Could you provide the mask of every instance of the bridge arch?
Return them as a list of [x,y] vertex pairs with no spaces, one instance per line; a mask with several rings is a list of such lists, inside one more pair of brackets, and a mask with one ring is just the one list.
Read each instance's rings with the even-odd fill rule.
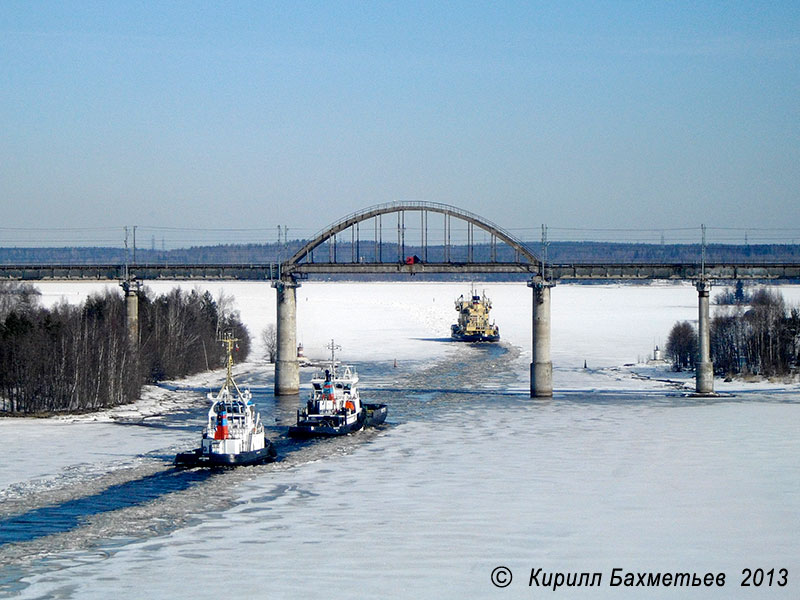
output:
[[540,258],[526,246],[523,242],[507,231],[493,223],[475,214],[447,204],[415,201],[403,201],[376,205],[348,215],[317,233],[284,264],[284,268],[289,270],[311,260],[313,250],[333,239],[339,233],[360,223],[386,214],[410,212],[436,213],[444,215],[445,219],[454,217],[488,233],[495,239],[502,241],[514,250],[517,256],[534,265],[541,262]]

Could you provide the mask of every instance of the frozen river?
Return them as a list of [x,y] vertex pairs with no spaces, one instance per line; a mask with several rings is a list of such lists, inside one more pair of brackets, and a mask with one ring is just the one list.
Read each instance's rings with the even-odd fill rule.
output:
[[[250,384],[282,459],[274,464],[219,473],[175,472],[168,464],[175,451],[194,444],[202,421],[202,390],[219,382],[219,373],[177,383],[176,389],[151,390],[145,403],[172,402],[169,414],[143,419],[134,409],[113,420],[0,420],[2,438],[20,440],[21,459],[0,465],[0,594],[23,598],[193,598],[201,596],[241,598],[528,598],[554,594],[569,598],[800,598],[800,458],[798,385],[717,383],[721,398],[696,400],[652,370],[623,368],[663,341],[674,321],[696,319],[696,293],[691,286],[557,286],[553,292],[554,399],[531,400],[526,389],[530,356],[530,291],[522,284],[480,284],[491,298],[504,342],[497,346],[464,346],[444,339],[455,316],[452,302],[466,287],[458,284],[305,284],[298,291],[298,335],[309,355],[324,356],[324,343],[332,337],[343,346],[342,359],[358,364],[364,397],[390,405],[386,427],[324,442],[294,443],[284,437],[299,400],[272,397],[272,369],[256,362],[240,366],[239,380]],[[611,586],[613,569],[623,573],[724,573],[726,585],[695,588]],[[274,316],[274,292],[265,284],[218,284],[233,295],[254,337]],[[546,576],[600,572],[600,585],[543,589]],[[775,569],[773,586],[741,587],[743,569]],[[82,297],[88,287],[48,284],[44,302]],[[491,574],[503,566],[497,583],[511,582],[502,590],[492,584]],[[783,289],[790,303],[800,298],[797,288]],[[779,585],[781,569],[787,569],[787,585]]]

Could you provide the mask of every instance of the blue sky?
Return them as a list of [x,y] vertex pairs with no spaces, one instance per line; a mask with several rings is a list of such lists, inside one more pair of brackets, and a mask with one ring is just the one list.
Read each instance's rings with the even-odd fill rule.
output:
[[351,212],[378,203],[413,199],[454,204],[533,238],[543,222],[555,232],[599,228],[648,229],[692,227],[794,229],[784,235],[800,240],[800,7],[797,2],[88,2],[5,2],[0,3],[0,239],[13,228],[155,226],[197,228],[273,228],[281,223],[307,235]]

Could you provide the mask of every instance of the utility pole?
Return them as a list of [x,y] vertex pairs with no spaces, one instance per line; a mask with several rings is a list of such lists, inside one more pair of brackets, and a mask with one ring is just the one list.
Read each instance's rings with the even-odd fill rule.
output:
[[128,277],[128,265],[129,261],[128,246],[128,227],[124,225],[124,246],[125,250],[124,269],[124,274],[126,281]]
[[547,280],[546,273],[547,251],[549,244],[547,237],[547,228],[545,224],[542,224],[541,229],[542,227],[542,270],[541,275],[544,280]]
[[705,270],[706,248],[706,227],[703,223],[701,226],[702,235],[701,250],[701,280],[705,280]]

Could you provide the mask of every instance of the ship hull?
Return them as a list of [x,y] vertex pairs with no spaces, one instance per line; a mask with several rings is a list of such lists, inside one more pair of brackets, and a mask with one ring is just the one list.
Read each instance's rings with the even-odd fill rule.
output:
[[386,405],[365,404],[356,421],[348,424],[335,424],[333,420],[317,419],[300,419],[296,425],[289,427],[288,436],[297,439],[307,439],[317,437],[329,437],[345,435],[369,426],[375,426],[384,422],[388,411]]
[[255,465],[274,461],[277,455],[274,445],[266,439],[266,444],[264,448],[232,454],[233,453],[215,453],[203,454],[201,447],[191,452],[179,453],[175,459],[176,466],[188,468],[197,467],[226,467]]
[[388,411],[388,407],[384,404],[365,404],[366,414],[365,426],[376,426],[381,424],[385,421]]
[[500,337],[499,335],[470,334],[464,334],[453,331],[451,338],[456,341],[470,342],[474,343],[479,342],[495,342],[499,341]]

